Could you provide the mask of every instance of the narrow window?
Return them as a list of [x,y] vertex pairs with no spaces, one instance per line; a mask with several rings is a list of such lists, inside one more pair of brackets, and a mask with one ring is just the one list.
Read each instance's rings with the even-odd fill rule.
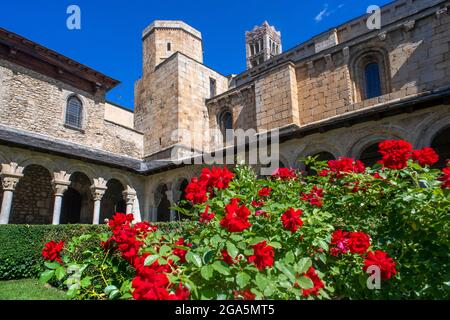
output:
[[170,53],[171,49],[171,44],[169,41],[167,44],[167,51],[169,51]]
[[210,98],[211,98],[217,95],[217,84],[215,79],[211,78],[210,79]]
[[364,71],[365,77],[365,87],[366,99],[377,97],[382,95],[381,89],[381,85],[379,65],[376,63],[371,63],[367,64]]
[[70,126],[73,127],[77,128],[81,128],[82,124],[82,105],[81,101],[77,97],[73,96],[68,99],[67,103],[66,112],[65,123]]

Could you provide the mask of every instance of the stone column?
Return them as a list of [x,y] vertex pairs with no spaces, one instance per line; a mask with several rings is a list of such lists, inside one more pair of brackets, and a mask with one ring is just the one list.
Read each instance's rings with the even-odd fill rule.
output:
[[126,214],[133,214],[134,203],[136,198],[136,191],[132,188],[129,186],[127,186],[125,190],[123,192],[123,197],[126,202]]
[[107,182],[106,180],[102,178],[97,178],[99,179],[93,179],[94,183],[91,187],[91,191],[94,203],[93,222],[94,225],[98,225],[100,222],[100,218],[101,200],[107,189],[107,185],[106,187]]
[[[182,192],[178,191],[174,191],[168,190],[170,191],[166,191],[166,195],[171,204],[171,207],[174,207],[179,200],[181,196]],[[173,210],[170,210],[170,220],[172,221],[176,221],[177,215],[177,211]]]
[[71,175],[64,172],[66,171],[54,172],[54,178],[52,182],[55,197],[54,201],[54,205],[52,223],[54,225],[60,225],[60,220],[62,204],[63,197],[65,192],[69,187],[71,183],[70,178]]
[[11,163],[9,164],[2,164],[1,176],[3,191],[3,198],[0,215],[0,224],[8,224],[10,216],[13,197],[14,192],[15,188],[21,177],[23,177],[23,167],[19,167],[17,163]]

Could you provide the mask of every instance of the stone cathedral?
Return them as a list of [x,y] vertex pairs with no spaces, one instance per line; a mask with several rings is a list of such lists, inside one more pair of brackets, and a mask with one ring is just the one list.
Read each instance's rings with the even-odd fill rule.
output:
[[[377,144],[384,139],[402,139],[410,141],[415,148],[434,147],[440,155],[440,168],[450,156],[450,0],[397,0],[381,8],[382,29],[369,30],[366,23],[368,16],[361,16],[318,35],[288,50],[283,50],[281,32],[266,22],[245,33],[247,70],[235,75],[225,76],[203,64],[202,33],[181,21],[155,21],[143,31],[142,77],[136,80],[134,112],[107,101],[104,95],[120,82],[6,29],[0,29],[0,104],[1,224],[99,224],[116,212],[134,213],[136,220],[169,221],[179,218],[169,208],[181,199],[188,181],[202,170],[202,165],[175,164],[172,160],[192,151],[192,140],[197,136],[209,138],[198,152],[214,152],[222,143],[220,135],[228,129],[254,129],[259,133],[279,130],[280,146],[280,167],[306,169],[301,159],[314,154],[324,161],[347,155],[371,165],[377,160]],[[211,130],[219,133],[219,137],[209,137]]]

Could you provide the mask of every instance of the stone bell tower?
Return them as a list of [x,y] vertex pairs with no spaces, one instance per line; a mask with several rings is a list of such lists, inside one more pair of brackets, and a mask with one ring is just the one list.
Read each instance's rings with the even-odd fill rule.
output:
[[277,55],[282,53],[281,34],[280,32],[276,30],[274,26],[270,26],[266,20],[261,26],[255,26],[253,30],[249,32],[246,32],[246,45],[247,69],[255,67]]

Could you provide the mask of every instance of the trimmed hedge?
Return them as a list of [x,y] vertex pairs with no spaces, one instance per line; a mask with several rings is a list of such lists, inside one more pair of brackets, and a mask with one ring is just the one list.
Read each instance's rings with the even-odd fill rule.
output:
[[[106,225],[0,225],[0,280],[9,280],[38,277],[40,273],[44,270],[43,260],[41,256],[42,249],[46,243],[52,240],[58,241],[63,240],[67,242],[74,237],[89,233],[98,233],[107,232],[108,228]],[[162,230],[180,230],[185,222],[173,222],[169,223],[161,223],[157,226]],[[92,246],[97,244],[88,244]]]

